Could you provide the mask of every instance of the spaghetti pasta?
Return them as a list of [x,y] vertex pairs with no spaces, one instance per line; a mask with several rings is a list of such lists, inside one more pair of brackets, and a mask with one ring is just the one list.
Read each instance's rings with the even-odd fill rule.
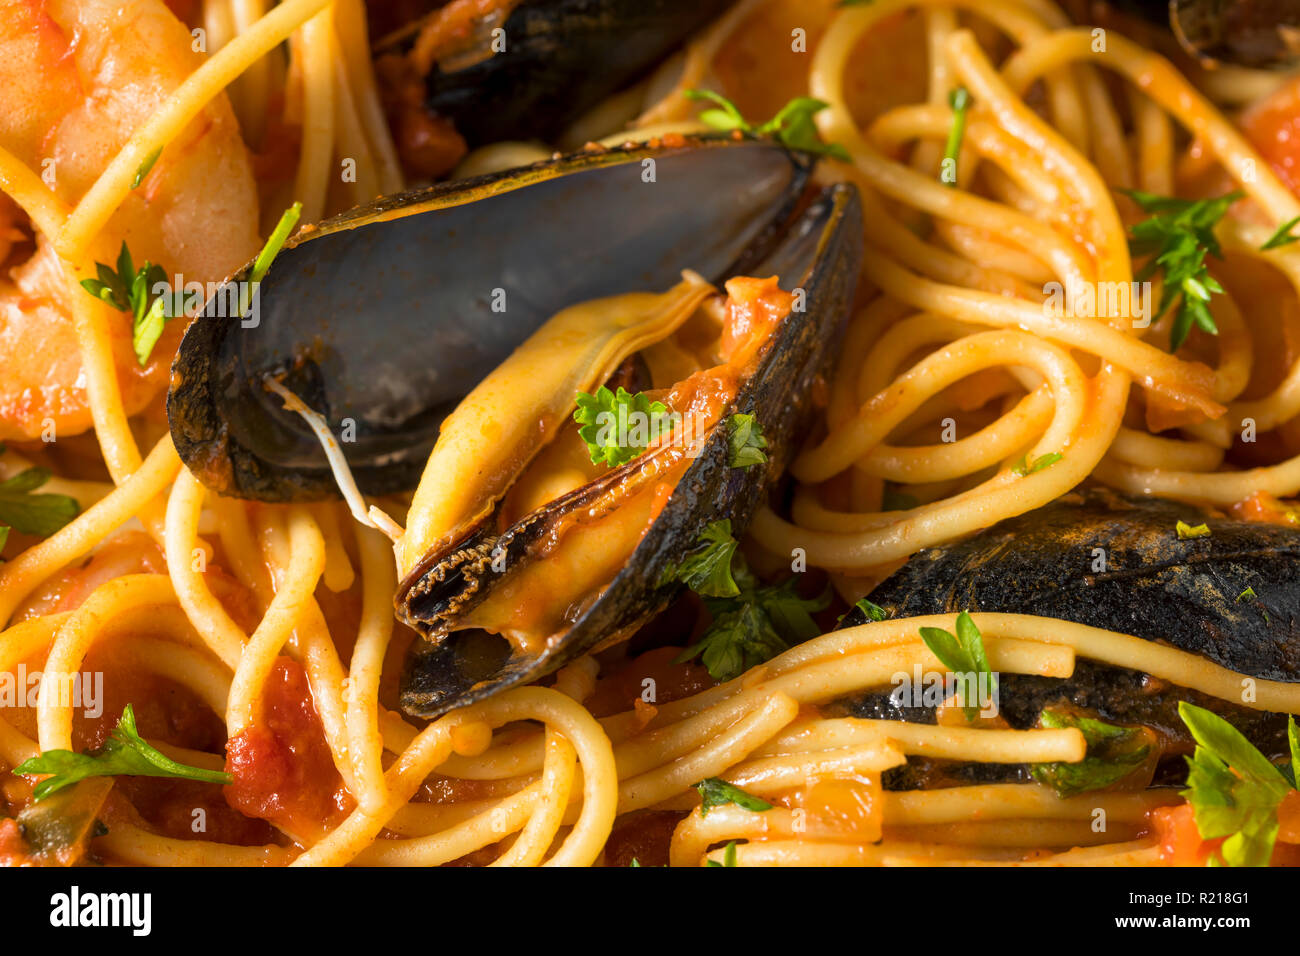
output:
[[[35,708],[0,697],[0,771],[102,742],[119,714],[80,717],[69,690],[93,661],[139,713],[142,745],[209,773],[228,769],[231,806],[265,822],[272,839],[174,832],[134,811],[92,842],[95,858],[123,865],[584,865],[617,862],[610,835],[659,814],[675,820],[660,854],[670,865],[1154,865],[1169,861],[1156,814],[1189,806],[1174,786],[1151,786],[1164,743],[1125,726],[1147,749],[1122,755],[1147,775],[1137,786],[1122,773],[1086,795],[1055,790],[1043,768],[1078,767],[1097,757],[1096,715],[1024,727],[972,712],[945,688],[927,723],[846,711],[844,701],[910,680],[940,684],[955,671],[933,635],[973,627],[989,674],[1062,682],[1105,668],[1249,715],[1300,715],[1300,683],[1240,672],[1169,642],[1037,614],[974,610],[833,626],[817,610],[816,634],[727,679],[677,656],[699,632],[629,652],[616,633],[556,674],[424,721],[398,712],[395,682],[414,635],[393,618],[393,595],[426,550],[431,509],[456,493],[483,504],[464,480],[506,481],[468,461],[433,504],[416,495],[396,567],[389,540],[337,503],[251,504],[209,493],[208,476],[183,469],[156,404],[129,402],[115,350],[123,310],[82,290],[130,203],[164,219],[147,193],[154,162],[185,164],[186,132],[227,96],[238,120],[241,163],[257,170],[262,224],[290,192],[308,224],[409,186],[391,128],[396,94],[371,58],[369,10],[360,0],[203,0],[192,26],[206,35],[206,55],[73,197],[52,190],[0,122],[0,185],[21,224],[49,247],[80,355],[78,382],[94,436],[93,467],[70,466],[79,439],[21,442],[3,458],[5,484],[48,462],[56,473],[45,491],[74,497],[80,513],[49,534],[17,531],[0,568],[0,676],[39,671]],[[712,121],[691,91],[708,86],[739,103],[790,90],[822,102],[811,114],[822,141],[842,149],[816,167],[819,181],[849,183],[861,194],[866,248],[855,304],[813,427],[788,469],[790,495],[761,502],[744,552],[766,580],[794,556],[851,605],[910,558],[1053,503],[1085,484],[1297,524],[1281,498],[1300,495],[1300,247],[1290,243],[1300,198],[1231,109],[1277,94],[1284,81],[1250,71],[1186,72],[1132,37],[1074,20],[1050,0],[874,0],[870,5],[741,0],[653,75],[587,113],[564,142],[675,144]],[[1144,267],[1130,239],[1141,213],[1175,208],[1240,189],[1215,223],[1201,286],[1214,317],[1175,343],[1174,276]],[[514,140],[477,144],[456,173],[468,177],[543,160],[552,145]],[[873,41],[897,47],[880,69],[912,64],[918,81],[881,94],[861,49]],[[746,51],[783,44],[789,18],[810,42],[790,70],[763,70]],[[691,273],[692,299],[673,321],[698,338],[721,301]],[[436,67],[435,34],[411,33],[423,74]],[[946,785],[895,787],[908,773],[932,774]],[[700,797],[710,780],[730,786],[733,799]],[[225,728],[179,740],[170,726]],[[173,17],[159,0],[137,0],[149,15]],[[977,776],[1020,768],[1014,783]],[[673,489],[656,490],[651,522]],[[679,361],[667,343],[652,361]],[[399,517],[409,500],[383,501]]]

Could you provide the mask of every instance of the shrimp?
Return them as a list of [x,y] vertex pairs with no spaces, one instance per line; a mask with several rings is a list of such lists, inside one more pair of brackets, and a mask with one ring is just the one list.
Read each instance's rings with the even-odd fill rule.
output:
[[[192,48],[193,37],[162,0],[0,0],[0,145],[42,177],[59,199],[72,208],[96,180],[132,134],[203,60]],[[75,278],[88,278],[94,262],[116,263],[118,249],[125,240],[137,266],[147,259],[187,282],[220,281],[255,254],[258,242],[258,203],[250,156],[226,96],[215,98],[174,142],[170,142],[138,188],[132,191],[97,238]],[[0,275],[0,441],[77,434],[92,425],[71,297],[87,295],[70,281],[50,238],[37,232],[33,237],[35,250],[15,265],[15,254],[32,250],[32,243],[13,243],[16,228],[12,214],[0,230],[12,243],[6,275]],[[110,340],[125,411],[129,416],[142,411],[166,385],[170,360],[186,323],[171,321],[144,368],[132,353],[132,320],[126,312],[111,319]]]

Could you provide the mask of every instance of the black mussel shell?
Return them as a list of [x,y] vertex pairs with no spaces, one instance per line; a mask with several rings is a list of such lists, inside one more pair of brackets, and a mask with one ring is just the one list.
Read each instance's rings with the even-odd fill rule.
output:
[[[562,636],[540,655],[510,657],[503,640],[472,630],[452,631],[435,642],[419,641],[407,668],[401,698],[404,711],[429,718],[514,685],[537,679],[611,638],[628,634],[670,600],[678,586],[662,583],[664,572],[698,542],[700,532],[712,521],[730,517],[734,533],[740,533],[795,449],[814,379],[828,369],[852,299],[862,248],[861,210],[855,188],[846,184],[830,188],[789,227],[779,246],[750,272],[782,276],[782,287],[805,289],[807,310],[784,321],[730,410],[757,416],[768,442],[766,466],[730,468],[727,428],[716,427],[623,570]],[[418,569],[403,584],[398,597],[399,614],[419,631],[442,621],[449,606],[465,591],[457,563],[471,553],[485,559],[498,546],[506,550],[508,570],[519,567],[537,543],[526,519],[500,536],[485,528],[448,559],[437,558]],[[479,561],[475,571],[489,576],[494,573],[490,561]],[[619,480],[617,471],[604,480]]]
[[634,147],[587,152],[510,171],[392,196],[333,218],[291,239],[261,284],[256,313],[241,321],[230,306],[232,288],[248,276],[248,266],[218,290],[186,332],[172,369],[167,415],[180,458],[205,484],[223,494],[266,501],[304,501],[339,496],[317,437],[262,384],[268,374],[283,375],[286,386],[327,418],[363,493],[385,494],[414,488],[446,414],[546,319],[575,302],[632,291],[670,288],[686,267],[716,281],[767,255],[806,186],[813,160],[769,143],[704,137],[673,148]]
[[[733,0],[523,0],[508,16],[495,38],[487,29],[477,39],[482,54],[458,57],[468,65],[436,65],[425,81],[428,107],[453,121],[456,128],[473,146],[504,140],[540,139],[553,142],[565,129],[603,99],[642,78],[732,4]],[[396,44],[379,41],[377,53],[405,46],[414,32],[408,29],[395,38]],[[493,40],[505,48],[493,53]]]
[[[955,612],[960,610],[1033,614],[1116,631],[1171,645],[1248,676],[1288,682],[1300,680],[1300,529],[1211,517],[1193,506],[1090,488],[1070,494],[1047,506],[1003,522],[952,545],[921,551],[870,594],[891,618]],[[999,675],[999,714],[1015,729],[1034,727],[1043,708],[1066,705],[1116,724],[1149,726],[1159,733],[1164,751],[1155,782],[1179,782],[1186,771],[1180,756],[1191,751],[1192,743],[1176,709],[1183,699],[1221,714],[1267,755],[1287,753],[1286,715],[1255,710],[1161,681],[1142,673],[1080,658],[1069,679],[1013,674]],[[1028,778],[1028,768],[915,760],[886,776],[886,785],[901,788]],[[829,714],[934,723],[935,715],[929,708],[895,706],[886,687],[843,698],[832,704]],[[1207,524],[1209,536],[1180,539],[1175,528],[1180,520],[1191,526]],[[840,623],[843,628],[865,623],[865,613],[856,608]]]

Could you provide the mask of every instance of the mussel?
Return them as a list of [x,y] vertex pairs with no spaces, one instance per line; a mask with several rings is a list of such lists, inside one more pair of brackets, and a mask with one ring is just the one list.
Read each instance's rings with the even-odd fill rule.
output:
[[280,503],[338,497],[330,467],[312,430],[261,385],[266,374],[283,374],[285,386],[326,417],[335,433],[350,429],[343,449],[361,491],[375,496],[414,488],[446,413],[550,316],[574,303],[636,290],[669,288],[686,266],[712,281],[753,270],[767,254],[810,179],[811,161],[770,144],[700,138],[677,148],[632,147],[590,152],[487,176],[407,192],[342,214],[290,239],[256,293],[247,318],[229,305],[251,272],[251,263],[216,290],[187,331],[174,364],[167,412],[178,454],[207,485],[226,495]]
[[1205,67],[1216,68],[1222,65],[1232,65],[1250,68],[1291,69],[1300,61],[1300,5],[1291,0],[1120,0],[1119,6],[1133,9],[1152,22],[1167,25],[1182,48]]
[[[441,49],[415,50],[413,58],[430,67],[424,78],[427,108],[450,121],[472,146],[503,140],[536,139],[551,141],[598,102],[641,78],[729,6],[733,0],[503,0],[497,4],[481,5],[468,29],[442,31]],[[377,40],[375,53],[412,55],[411,47],[429,21],[442,12],[439,8]]]
[[[1118,631],[1194,653],[1245,676],[1288,682],[1300,679],[1300,529],[1212,517],[1192,505],[1129,496],[1089,487],[948,546],[921,551],[881,584],[869,596],[892,618],[967,610],[1031,614]],[[1151,769],[1154,783],[1181,783],[1193,744],[1177,712],[1182,699],[1221,714],[1268,756],[1287,754],[1287,717],[1231,703],[1134,671],[1080,658],[1070,679],[1006,673],[999,677],[999,715],[1017,730],[1035,726],[1045,709],[1061,708],[1119,725],[1153,730],[1158,752]],[[886,785],[898,789],[1028,779],[1029,767],[916,759],[886,776]],[[934,723],[932,708],[897,706],[886,687],[841,699],[829,707],[830,714]],[[1183,539],[1176,533],[1179,521],[1209,533]],[[845,628],[866,622],[864,611],[856,609],[840,623]]]
[[[600,386],[610,375],[637,376],[637,357],[620,355],[621,366],[586,369],[571,381],[564,361],[533,367],[539,376],[554,375],[564,413],[545,412],[514,446],[492,449],[493,466],[482,465],[482,508],[438,535],[420,523],[427,481],[421,483],[399,554],[398,616],[423,634],[404,680],[402,706],[413,715],[432,716],[552,671],[574,657],[629,634],[674,594],[663,572],[693,547],[709,522],[729,517],[738,534],[791,453],[813,380],[826,371],[853,294],[861,253],[861,214],[855,188],[844,183],[819,192],[809,185],[814,159],[765,142],[703,139],[588,153],[383,200],[305,231],[281,252],[245,318],[222,307],[232,296],[218,291],[188,330],[175,361],[167,408],[176,449],[195,475],[220,493],[269,501],[301,501],[338,495],[330,466],[311,430],[264,386],[272,376],[328,420],[334,435],[353,433],[341,446],[359,485],[371,495],[411,489],[430,454],[446,417],[502,364],[563,325],[565,315],[610,307],[606,298],[644,289],[671,291],[635,299],[653,309],[660,300],[692,310],[706,289],[737,275],[776,276],[798,304],[773,325],[689,449],[655,449],[537,507],[518,508],[508,492],[522,471],[568,417],[576,379]],[[563,535],[656,483],[666,488],[608,576],[564,612],[539,643],[509,643],[479,627],[482,606],[549,561]],[[731,468],[728,417],[754,414],[768,443],[765,466]]]

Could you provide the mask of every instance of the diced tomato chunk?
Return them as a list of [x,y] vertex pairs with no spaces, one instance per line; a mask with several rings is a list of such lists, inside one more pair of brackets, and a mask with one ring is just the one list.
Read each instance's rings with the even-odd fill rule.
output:
[[281,656],[274,667],[266,685],[262,720],[228,741],[226,770],[235,778],[225,794],[229,804],[247,815],[271,821],[294,835],[314,836],[337,824],[354,806],[334,765],[306,675],[301,664]]

